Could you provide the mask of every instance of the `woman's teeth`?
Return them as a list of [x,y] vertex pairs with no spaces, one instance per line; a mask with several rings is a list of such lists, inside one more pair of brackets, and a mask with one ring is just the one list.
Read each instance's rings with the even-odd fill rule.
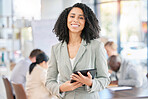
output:
[[79,25],[71,25],[74,27],[79,27]]

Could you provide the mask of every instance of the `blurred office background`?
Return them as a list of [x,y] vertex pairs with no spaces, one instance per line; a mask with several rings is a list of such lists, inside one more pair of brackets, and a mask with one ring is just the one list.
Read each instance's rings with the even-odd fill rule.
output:
[[[147,73],[147,16],[147,0],[0,0],[0,76],[4,74],[9,76],[11,75],[11,71],[17,62],[21,59],[28,56],[30,52],[33,48],[36,48],[35,43],[36,38],[33,33],[36,28],[33,29],[33,24],[37,25],[41,23],[44,28],[44,22],[47,28],[47,24],[52,25],[47,30],[52,34],[52,26],[53,26],[55,21],[63,9],[72,5],[77,2],[81,2],[86,4],[93,9],[99,20],[99,23],[101,27],[101,38],[103,38],[104,44],[107,40],[111,40],[117,43],[118,47],[118,51],[120,55],[125,57],[129,59],[138,66],[142,66],[143,72]],[[0,99],[5,99],[5,92],[2,80],[0,78]],[[50,38],[49,45],[50,47],[56,42],[55,37],[51,34],[49,40]],[[44,35],[43,30],[41,33],[39,34]],[[50,23],[45,23],[48,21]],[[48,33],[48,31],[44,32]]]

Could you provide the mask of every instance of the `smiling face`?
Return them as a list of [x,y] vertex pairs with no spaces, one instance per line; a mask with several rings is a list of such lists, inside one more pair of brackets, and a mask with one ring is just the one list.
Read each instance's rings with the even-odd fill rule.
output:
[[83,11],[79,8],[77,7],[73,7],[75,8],[72,8],[68,15],[67,21],[67,25],[69,30],[69,33],[80,33],[81,35],[81,33],[84,28],[85,24],[85,20]]

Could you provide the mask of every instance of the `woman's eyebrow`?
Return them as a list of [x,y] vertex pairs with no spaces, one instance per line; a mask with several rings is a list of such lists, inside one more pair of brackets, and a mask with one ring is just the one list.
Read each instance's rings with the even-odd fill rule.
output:
[[79,14],[79,16],[85,16],[83,14]]
[[75,15],[75,13],[71,13],[69,14]]
[[[83,14],[79,14],[79,16],[85,16]],[[71,13],[69,14],[76,15],[75,13]]]

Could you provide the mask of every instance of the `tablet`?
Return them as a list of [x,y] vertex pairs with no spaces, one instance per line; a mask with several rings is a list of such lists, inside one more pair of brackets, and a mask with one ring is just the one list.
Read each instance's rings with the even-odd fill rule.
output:
[[[91,76],[92,74],[92,78],[93,80],[96,73],[96,69],[88,69],[86,70],[79,70],[79,72],[81,72],[82,75],[87,76],[87,72],[90,72]],[[76,71],[72,73],[79,75],[78,74],[77,72],[78,72],[78,71]],[[71,80],[71,83],[76,82],[75,80]]]

